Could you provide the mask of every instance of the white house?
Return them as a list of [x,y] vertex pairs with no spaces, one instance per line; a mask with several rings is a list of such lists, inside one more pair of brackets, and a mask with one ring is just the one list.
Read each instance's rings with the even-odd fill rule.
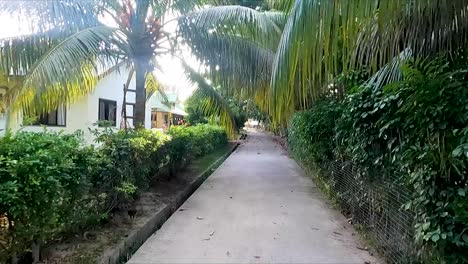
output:
[[[86,142],[92,142],[93,138],[88,128],[96,128],[97,121],[109,121],[115,124],[115,128],[120,128],[122,123],[122,111],[124,92],[123,88],[128,76],[128,71],[122,70],[118,72],[111,73],[100,81],[93,92],[74,103],[67,106],[60,107],[56,110],[40,117],[36,124],[37,125],[23,126],[23,118],[21,114],[10,114],[10,117],[5,113],[0,115],[0,127],[2,135],[7,127],[14,131],[21,129],[25,131],[37,132],[44,129],[56,131],[63,131],[71,133],[77,130],[83,130]],[[160,96],[155,96],[146,102],[145,128],[152,129],[152,112],[161,105]],[[130,103],[135,103],[135,93],[129,91],[126,95],[126,101]],[[126,105],[127,116],[133,116],[133,106]],[[130,90],[135,89],[135,79],[133,78],[129,87]],[[128,127],[133,127],[133,120],[128,118],[127,123]]]

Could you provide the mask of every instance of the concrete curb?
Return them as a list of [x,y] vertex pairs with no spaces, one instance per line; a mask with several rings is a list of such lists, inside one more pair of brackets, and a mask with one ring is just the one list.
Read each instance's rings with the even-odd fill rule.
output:
[[147,239],[158,230],[177,209],[188,199],[215,170],[218,167],[236,150],[240,143],[236,143],[226,154],[219,158],[205,170],[199,174],[195,181],[194,181],[181,192],[177,196],[174,201],[166,205],[158,211],[153,214],[143,226],[138,229],[133,231],[122,241],[113,248],[104,252],[99,259],[97,263],[104,264],[113,264],[126,263],[130,258]]

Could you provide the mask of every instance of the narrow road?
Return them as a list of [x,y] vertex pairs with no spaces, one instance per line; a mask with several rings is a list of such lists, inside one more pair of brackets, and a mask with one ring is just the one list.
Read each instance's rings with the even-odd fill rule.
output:
[[342,216],[327,203],[320,191],[303,171],[271,137],[263,133],[253,131],[249,133],[248,138],[181,207],[156,233],[145,242],[128,263],[136,264],[151,263],[372,263],[378,263],[368,252],[358,249],[359,245],[351,227]]

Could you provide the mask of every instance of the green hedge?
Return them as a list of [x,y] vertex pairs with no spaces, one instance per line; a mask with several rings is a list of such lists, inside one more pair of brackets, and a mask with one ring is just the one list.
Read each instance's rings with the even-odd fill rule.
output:
[[314,104],[313,108],[306,111],[296,113],[291,120],[288,127],[288,145],[295,158],[304,164],[312,167],[325,165],[334,158],[333,154],[334,146],[334,128],[336,120],[341,115],[341,107],[338,101],[330,99],[324,99]]
[[[423,61],[410,61],[403,67],[404,81],[391,84],[382,89],[363,86],[340,102],[327,100],[320,102],[308,111],[297,113],[293,118],[289,127],[289,144],[294,155],[307,165],[327,169],[329,164],[338,160],[346,160],[351,161],[364,171],[357,180],[352,178],[352,182],[362,181],[368,186],[378,186],[380,182],[390,182],[395,186],[399,185],[409,189],[411,200],[402,206],[402,210],[409,210],[415,215],[414,238],[420,258],[425,261],[433,261],[437,263],[468,263],[468,257],[468,107],[468,86],[467,77],[468,59],[464,56],[456,56],[453,60],[442,57]],[[400,192],[396,189],[387,191]]]
[[194,158],[202,156],[227,143],[226,133],[219,127],[203,125],[191,127],[173,127],[168,135],[158,132],[147,130],[114,131],[110,129],[94,130],[97,146],[85,146],[80,133],[68,135],[62,133],[44,132],[38,133],[20,132],[0,138],[0,262],[5,262],[12,256],[31,250],[32,244],[40,245],[63,233],[75,232],[87,225],[94,224],[106,219],[112,209],[134,198],[138,191],[146,189],[154,178],[160,176],[171,176],[184,167]]
[[0,139],[0,215],[7,216],[8,221],[3,217],[3,226],[0,230],[0,262],[10,255],[16,252],[22,252],[30,247],[32,242],[46,241],[57,233],[85,222],[87,215],[97,212],[97,205],[91,202],[90,191],[91,185],[88,178],[93,172],[96,156],[91,148],[83,147],[79,135],[66,135],[51,133],[32,133],[20,132],[15,135],[9,134]]

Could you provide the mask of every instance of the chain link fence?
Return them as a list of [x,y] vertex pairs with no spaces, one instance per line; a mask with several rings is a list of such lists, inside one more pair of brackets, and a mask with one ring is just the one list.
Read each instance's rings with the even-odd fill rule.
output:
[[329,187],[331,193],[336,199],[343,212],[356,227],[361,229],[365,232],[381,255],[390,263],[414,263],[416,259],[416,248],[413,241],[413,214],[402,207],[411,199],[411,192],[397,179],[386,179],[386,177],[372,177],[352,163],[345,161],[335,161],[330,163],[323,178]]

